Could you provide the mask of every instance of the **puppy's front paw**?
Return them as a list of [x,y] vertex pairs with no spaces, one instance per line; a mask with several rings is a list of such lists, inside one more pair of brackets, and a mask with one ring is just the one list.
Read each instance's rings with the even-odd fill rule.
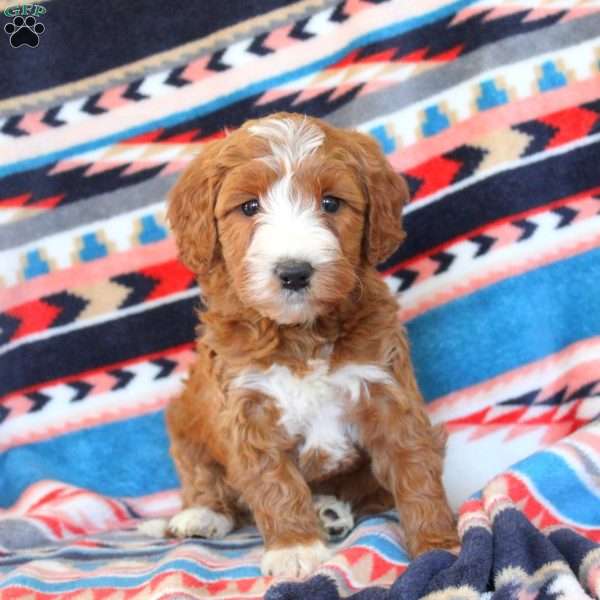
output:
[[163,538],[167,535],[168,527],[168,520],[158,518],[156,519],[152,519],[140,522],[137,527],[137,530],[140,534],[155,538]]
[[335,496],[327,495],[316,495],[313,501],[316,512],[320,522],[327,535],[329,540],[338,540],[344,537],[351,531],[354,526],[354,518],[352,513],[350,504],[337,499]]
[[233,528],[233,520],[229,517],[205,507],[192,507],[184,510],[172,517],[168,524],[167,531],[171,536],[179,538],[192,537],[215,538],[221,538],[228,534]]
[[319,565],[330,557],[330,552],[321,540],[310,544],[291,546],[273,549],[265,551],[261,564],[262,571],[263,575],[301,578],[307,576],[313,572]]

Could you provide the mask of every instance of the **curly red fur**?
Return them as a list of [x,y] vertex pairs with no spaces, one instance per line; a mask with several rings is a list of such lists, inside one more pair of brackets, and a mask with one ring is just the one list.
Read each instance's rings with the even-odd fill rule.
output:
[[[197,346],[197,358],[181,395],[173,400],[167,411],[172,453],[181,479],[184,507],[203,506],[232,517],[238,525],[253,516],[269,549],[311,543],[324,537],[311,504],[311,493],[331,493],[352,503],[356,514],[396,507],[400,514],[408,550],[414,555],[433,548],[453,546],[457,541],[454,521],[441,481],[445,438],[442,428],[431,426],[412,370],[406,333],[397,318],[398,304],[374,268],[394,251],[404,237],[400,214],[408,196],[406,182],[393,171],[374,141],[361,134],[336,129],[317,119],[308,120],[325,134],[318,151],[304,158],[294,175],[294,183],[310,198],[331,189],[347,200],[347,207],[334,217],[324,216],[324,224],[337,236],[341,254],[310,305],[315,317],[305,322],[282,324],[267,314],[248,292],[244,261],[256,227],[236,208],[249,197],[264,195],[277,179],[277,171],[259,159],[269,152],[268,140],[251,134],[252,121],[223,140],[211,143],[186,171],[170,196],[169,214],[182,260],[197,274],[206,305]],[[249,368],[265,373],[273,364],[302,379],[324,355],[330,373],[349,365],[375,365],[390,376],[390,381],[366,381],[356,402],[347,406],[345,417],[360,430],[360,443],[332,469],[326,469],[328,454],[317,448],[301,454],[301,439],[290,434],[282,424],[281,406],[269,395],[237,385],[237,378]],[[280,114],[270,118],[300,121],[298,115]]]

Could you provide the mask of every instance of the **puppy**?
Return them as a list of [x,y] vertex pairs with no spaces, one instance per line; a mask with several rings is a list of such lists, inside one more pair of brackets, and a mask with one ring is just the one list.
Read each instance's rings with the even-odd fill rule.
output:
[[[305,576],[328,557],[324,515],[336,517],[348,506],[355,516],[396,507],[400,515],[407,549],[413,556],[430,549],[451,547],[457,543],[455,523],[441,483],[445,433],[429,423],[412,369],[406,333],[398,320],[398,304],[374,268],[396,250],[404,237],[400,215],[409,195],[404,180],[393,171],[375,142],[365,135],[332,127],[319,119],[283,113],[248,122],[224,139],[209,143],[183,174],[170,195],[168,213],[182,261],[196,274],[205,301],[197,346],[197,356],[182,394],[171,402],[166,413],[172,453],[181,481],[184,510],[170,521],[169,530],[173,536],[220,537],[253,518],[266,543],[261,567],[265,575]],[[336,510],[323,510],[324,497]]]

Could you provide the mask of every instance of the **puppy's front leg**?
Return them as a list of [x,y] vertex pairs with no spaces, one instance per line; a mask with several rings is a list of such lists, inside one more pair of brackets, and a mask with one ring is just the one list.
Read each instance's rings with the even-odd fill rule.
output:
[[279,423],[279,412],[269,397],[253,392],[242,393],[232,402],[231,427],[231,457],[228,468],[228,475],[233,486],[238,489],[251,510],[265,543],[265,552],[261,565],[264,575],[301,577],[309,574],[329,556],[312,502],[311,491],[291,457],[294,443],[281,429]]
[[415,556],[432,549],[441,548],[450,549],[458,544],[455,521],[448,504],[442,482],[442,477],[445,435],[442,429],[431,425],[415,386],[403,386],[401,381],[398,386],[377,384],[369,386],[369,395],[362,400],[359,414],[362,442],[371,456],[373,472],[380,484],[392,493],[404,528],[406,546],[410,555]]

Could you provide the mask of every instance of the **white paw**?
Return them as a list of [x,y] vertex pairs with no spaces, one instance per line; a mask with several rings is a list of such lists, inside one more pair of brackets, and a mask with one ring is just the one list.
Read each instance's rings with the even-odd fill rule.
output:
[[352,513],[350,503],[338,500],[335,496],[327,495],[315,495],[313,502],[318,517],[329,540],[338,540],[346,536],[354,528],[354,518]]
[[173,517],[169,522],[167,530],[170,535],[180,538],[190,537],[221,538],[227,535],[233,528],[233,520],[229,517],[205,507],[192,507],[184,510]]
[[168,520],[164,519],[150,519],[142,522],[138,524],[137,529],[139,533],[150,537],[157,538],[162,538],[166,537],[168,526]]
[[322,563],[330,557],[330,552],[322,542],[318,541],[307,545],[299,545],[274,549],[265,551],[261,563],[261,567],[263,575],[301,578],[309,575]]

